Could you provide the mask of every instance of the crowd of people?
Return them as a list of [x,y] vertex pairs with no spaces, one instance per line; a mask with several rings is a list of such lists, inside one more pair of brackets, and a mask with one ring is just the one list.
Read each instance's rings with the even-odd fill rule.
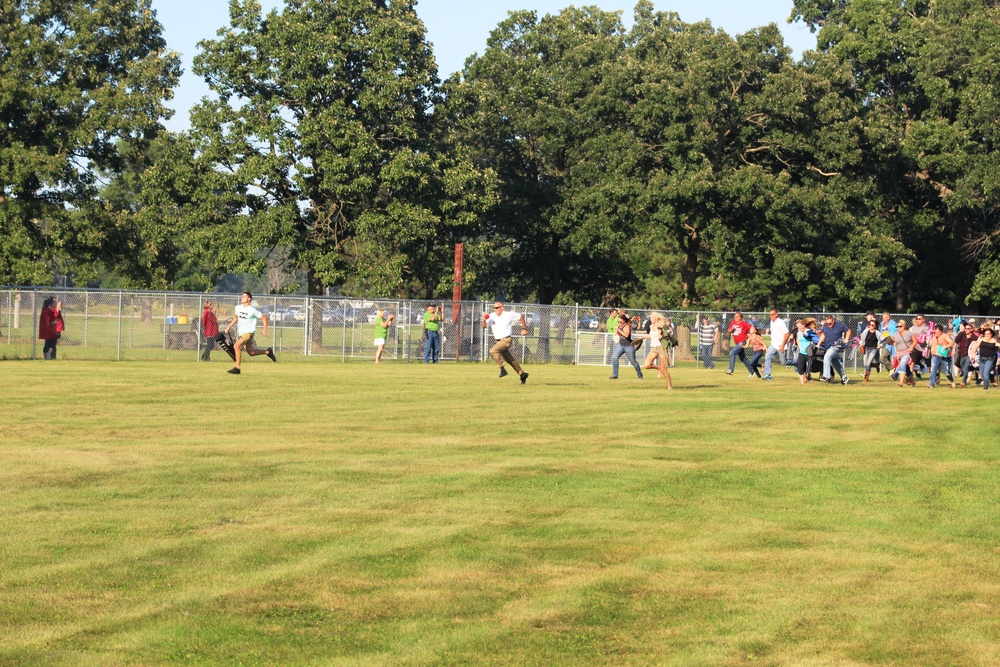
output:
[[[771,381],[774,363],[794,367],[802,385],[812,381],[849,384],[844,355],[849,351],[861,358],[862,382],[870,383],[873,374],[885,373],[900,386],[914,386],[926,377],[928,388],[939,387],[944,377],[951,387],[1000,386],[997,369],[1000,321],[956,317],[933,323],[922,314],[896,320],[887,312],[879,316],[869,311],[855,332],[831,313],[822,317],[822,323],[811,317],[798,319],[791,328],[775,309],[769,310],[769,322],[747,320],[737,311],[724,329],[705,315],[695,328],[702,367],[714,369],[715,348],[724,332],[731,337],[727,375],[734,375],[739,360],[752,378]],[[677,345],[676,331],[669,317],[653,311],[645,321],[620,309],[612,309],[604,326],[611,337],[611,380],[619,377],[620,359],[624,356],[641,381],[644,370],[654,369],[672,390],[670,348]],[[243,353],[253,356],[265,355],[275,362],[273,348],[256,348],[254,338],[258,320],[263,324],[263,336],[268,336],[268,317],[253,305],[251,294],[244,292],[224,333],[220,331],[213,302],[205,301],[200,327],[207,340],[201,359],[207,362],[216,340],[237,363],[228,373],[239,374]],[[498,300],[480,322],[483,329],[491,328],[494,340],[490,355],[498,366],[500,378],[508,375],[505,366],[509,364],[524,385],[529,376],[510,352],[514,325],[519,323],[522,337],[530,332],[524,315],[508,310]],[[39,322],[39,338],[45,341],[44,359],[55,359],[58,340],[65,328],[61,303],[50,297],[42,305]],[[440,352],[439,329],[444,317],[440,306],[429,305],[423,317],[428,339],[424,363],[436,363]],[[395,316],[379,308],[375,318],[375,364],[379,363]],[[636,352],[649,340],[649,351],[641,365]],[[238,336],[229,346],[228,332],[238,325]]]
[[[975,319],[957,316],[948,321],[930,322],[921,314],[913,316],[909,322],[905,319],[894,320],[888,312],[880,317],[869,311],[855,333],[832,314],[825,315],[820,323],[814,318],[798,319],[792,328],[772,309],[770,313],[769,342],[765,343],[763,333],[756,323],[746,321],[738,311],[725,329],[732,339],[727,374],[734,375],[737,359],[745,365],[750,378],[772,379],[772,360],[777,358],[787,365],[795,367],[802,385],[814,380],[829,383],[849,384],[849,378],[845,369],[845,352],[850,349],[856,350],[863,358],[862,382],[869,383],[873,373],[886,372],[900,387],[913,386],[926,377],[928,388],[938,387],[943,375],[952,388],[976,385],[986,390],[997,385],[997,340],[1000,336],[1000,320],[977,323]],[[696,328],[704,368],[714,368],[713,350],[721,330],[706,317]]]

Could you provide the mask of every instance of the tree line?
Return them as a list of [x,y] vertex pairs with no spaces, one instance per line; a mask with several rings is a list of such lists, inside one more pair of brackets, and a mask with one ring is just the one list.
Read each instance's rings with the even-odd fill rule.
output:
[[170,133],[161,126],[181,72],[178,55],[170,51],[148,0],[14,0],[0,11],[0,280],[9,284],[46,284],[56,275],[72,275],[75,282],[137,288],[210,290],[227,274],[259,275],[269,290],[427,298],[451,295],[453,244],[465,242],[465,297],[685,308],[863,309],[976,311],[1000,304],[1000,1],[974,0],[796,0],[790,20],[801,20],[816,33],[818,47],[795,60],[773,23],[732,37],[706,22],[688,23],[641,0],[627,29],[619,13],[577,6],[543,17],[532,11],[513,12],[492,31],[484,51],[468,57],[463,70],[442,81],[413,0],[291,0],[265,14],[256,0],[231,0],[230,23],[200,45],[193,67],[214,93],[190,110],[190,130]]

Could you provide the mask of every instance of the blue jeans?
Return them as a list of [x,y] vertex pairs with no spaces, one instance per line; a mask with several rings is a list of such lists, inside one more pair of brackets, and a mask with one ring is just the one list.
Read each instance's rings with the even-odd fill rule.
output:
[[728,371],[730,374],[734,371],[736,359],[737,357],[747,366],[747,361],[743,345],[742,343],[734,343],[734,344],[729,354],[730,360]]
[[782,358],[781,351],[772,345],[767,350],[764,363],[763,372],[764,376],[771,376],[772,360],[776,355],[781,360]]
[[619,373],[619,358],[624,354],[629,362],[634,368],[639,379],[643,379],[643,374],[635,356],[635,349],[629,344],[624,344],[619,343],[616,348],[612,356],[612,363],[613,373],[612,377],[617,378]]
[[963,385],[967,384],[968,378],[972,371],[971,362],[971,358],[967,355],[960,358],[960,367],[962,375],[962,383]]
[[425,345],[425,352],[424,363],[428,363],[432,361],[437,364],[440,352],[440,333],[437,331],[432,331],[428,330]]
[[934,354],[931,358],[931,364],[929,384],[931,387],[935,387],[938,374],[943,369],[950,383],[955,381],[951,369],[951,362],[950,358],[944,358]]
[[754,353],[751,359],[747,364],[748,370],[755,375],[759,375],[759,371],[757,369],[757,365],[762,357],[765,355],[765,350],[754,352]]
[[996,362],[996,358],[990,359],[986,359],[980,358],[980,375],[983,380],[984,390],[988,390],[991,380],[991,373]]
[[714,347],[714,344],[708,344],[704,345],[701,345],[701,354],[704,368],[714,368],[715,364],[712,360],[712,355]]
[[843,360],[841,350],[836,347],[831,347],[825,351],[823,362],[823,370],[822,377],[825,379],[832,379],[832,371],[835,369],[842,379],[846,376],[843,365]]

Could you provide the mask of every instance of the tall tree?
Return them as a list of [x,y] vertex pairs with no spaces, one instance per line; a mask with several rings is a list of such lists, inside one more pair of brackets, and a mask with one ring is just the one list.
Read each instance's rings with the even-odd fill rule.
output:
[[[628,300],[676,307],[780,304],[787,307],[827,303],[852,280],[834,281],[826,270],[844,260],[844,242],[853,221],[845,205],[841,172],[859,159],[851,110],[834,94],[826,77],[794,65],[775,25],[765,26],[734,38],[706,23],[685,24],[675,14],[654,12],[649,2],[640,2],[627,49],[605,79],[604,136],[588,141],[588,160],[573,166],[574,191],[566,197],[581,230],[594,229],[593,243],[609,218],[632,239],[624,246],[638,281]],[[844,274],[864,275],[846,267]]]
[[205,100],[192,111],[192,129],[200,160],[226,175],[229,191],[243,199],[243,211],[227,226],[213,230],[219,265],[232,270],[264,267],[260,249],[279,248],[294,266],[306,269],[309,294],[322,294],[325,287],[351,280],[354,288],[382,295],[434,291],[447,267],[431,272],[411,264],[414,254],[422,261],[433,255],[427,248],[452,236],[459,237],[476,224],[482,207],[488,204],[488,178],[457,153],[445,151],[433,109],[441,102],[434,58],[411,0],[288,0],[282,9],[263,14],[256,0],[233,0],[230,4],[231,26],[220,30],[217,39],[202,42],[194,68],[218,95],[218,100]]
[[489,212],[483,242],[499,261],[479,276],[478,290],[487,295],[534,299],[550,304],[561,292],[564,299],[600,299],[610,287],[615,292],[629,277],[629,268],[618,247],[623,237],[613,226],[601,230],[599,243],[578,239],[579,222],[566,212],[566,199],[572,166],[587,160],[586,142],[605,131],[597,122],[605,97],[598,93],[608,70],[625,48],[625,34],[619,14],[590,7],[569,9],[539,19],[535,11],[512,12],[490,35],[485,52],[469,59],[462,75],[448,82],[449,101],[460,119],[455,129],[483,161],[497,173],[500,183],[500,205]]
[[52,279],[53,267],[67,268],[114,260],[119,247],[111,241],[117,233],[96,198],[96,170],[116,170],[121,163],[116,141],[126,139],[140,146],[161,130],[159,120],[171,115],[163,101],[170,99],[180,73],[178,55],[168,52],[149,0],[9,0],[0,7],[0,245],[0,280],[16,283],[44,283]]
[[[895,307],[958,309],[980,273],[978,259],[984,258],[987,269],[998,251],[993,242],[998,223],[997,150],[998,49],[1000,25],[996,0],[904,0],[893,4],[860,0],[796,0],[793,17],[800,18],[818,32],[818,50],[850,66],[854,82],[852,88],[863,130],[867,167],[861,176],[869,182],[868,205],[871,217],[889,224],[895,237],[920,259],[897,267]],[[997,289],[989,287],[975,293],[991,300]],[[969,252],[970,248],[984,253],[978,258]]]

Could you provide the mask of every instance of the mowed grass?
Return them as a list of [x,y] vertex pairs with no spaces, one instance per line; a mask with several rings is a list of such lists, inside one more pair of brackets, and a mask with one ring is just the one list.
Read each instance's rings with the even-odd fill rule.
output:
[[873,386],[799,386],[793,373],[782,370],[770,384],[693,368],[675,368],[673,393],[651,373],[640,383],[628,368],[612,383],[606,368],[535,366],[525,387],[513,376],[498,380],[493,364],[333,363],[308,359],[276,364],[256,359],[234,378],[225,363],[3,362],[1,395],[7,421],[0,435],[0,665],[289,665],[584,664],[625,665],[992,665],[1000,663],[1000,447],[996,433],[1000,391],[897,388],[881,376]]

